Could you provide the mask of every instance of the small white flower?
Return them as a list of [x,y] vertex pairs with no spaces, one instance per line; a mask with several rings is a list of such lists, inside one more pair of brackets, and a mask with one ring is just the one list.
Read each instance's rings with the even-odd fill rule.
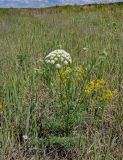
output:
[[28,139],[28,136],[27,135],[23,135],[23,139],[26,140]]
[[64,54],[62,56],[63,58],[67,58],[65,57],[68,55]]
[[62,67],[60,64],[56,64],[56,68],[59,69]]
[[53,60],[52,59],[50,63],[52,64],[55,64],[55,61]]
[[59,58],[62,56],[59,54],[56,56]]
[[67,56],[65,57],[67,61],[72,62],[72,61],[71,57]]
[[54,58],[55,61],[59,61],[58,60],[57,56],[56,58]]
[[72,63],[72,59],[71,58],[69,62]]
[[46,63],[50,63],[51,61],[50,60],[46,60]]
[[65,61],[64,60],[63,56],[62,58],[61,56],[61,62]]
[[64,63],[66,65],[68,65],[68,61],[65,60]]
[[50,60],[53,60],[55,58],[52,56],[51,55]]

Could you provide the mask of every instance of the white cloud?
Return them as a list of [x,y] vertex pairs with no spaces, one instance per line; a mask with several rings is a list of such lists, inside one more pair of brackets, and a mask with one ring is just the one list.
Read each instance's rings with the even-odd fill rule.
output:
[[123,0],[0,0],[0,8],[9,7],[7,8],[11,7],[20,8],[26,7],[24,8],[32,7],[36,8],[37,7],[45,7],[53,5],[58,5],[73,4],[82,4],[80,5],[84,4],[99,3],[104,2],[102,3],[119,2],[123,2]]

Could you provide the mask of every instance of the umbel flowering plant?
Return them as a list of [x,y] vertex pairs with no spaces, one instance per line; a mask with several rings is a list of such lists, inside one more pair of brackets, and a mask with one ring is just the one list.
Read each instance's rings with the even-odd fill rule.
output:
[[[53,66],[53,68],[49,67],[50,72],[50,77],[52,77],[52,69],[55,70],[55,75],[56,77],[49,82],[53,85],[50,89],[54,91],[55,89],[55,97],[58,97],[58,102],[61,107],[57,113],[59,112],[60,113],[59,117],[61,116],[63,119],[65,126],[66,134],[68,135],[70,131],[76,122],[77,120],[77,114],[85,108],[87,112],[90,109],[93,113],[95,109],[90,102],[94,101],[100,105],[98,106],[103,106],[104,103],[111,100],[114,96],[115,91],[108,90],[108,93],[111,93],[107,95],[107,84],[105,80],[103,78],[99,79],[91,79],[92,76],[93,78],[92,72],[93,74],[92,69],[98,64],[95,64],[95,66],[91,66],[91,72],[89,75],[90,66],[85,69],[82,65],[78,66],[76,66],[72,63],[72,59],[69,53],[64,50],[60,49],[50,52],[45,58],[46,66]],[[103,108],[99,107],[100,112],[104,112],[104,107]]]

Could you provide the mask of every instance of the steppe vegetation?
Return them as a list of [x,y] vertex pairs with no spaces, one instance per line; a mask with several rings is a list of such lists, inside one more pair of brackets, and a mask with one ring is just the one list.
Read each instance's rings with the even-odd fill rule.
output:
[[[0,124],[1,130],[0,134],[1,156],[1,160],[79,160],[122,160],[123,154],[123,5],[121,4],[104,5],[100,6],[93,5],[81,7],[79,6],[73,6],[57,7],[45,9],[0,9],[0,69],[1,73],[0,78]],[[45,58],[50,52],[57,49],[63,49],[71,55],[72,62],[64,62],[63,60],[64,65],[55,65],[56,61],[61,57],[55,53],[56,58],[51,61]]]

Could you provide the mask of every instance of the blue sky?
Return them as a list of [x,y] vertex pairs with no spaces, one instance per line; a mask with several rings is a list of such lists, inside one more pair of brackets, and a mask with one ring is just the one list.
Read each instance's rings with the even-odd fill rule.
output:
[[74,4],[78,4],[82,5],[84,4],[99,3],[104,2],[102,3],[117,2],[123,2],[123,0],[0,0],[0,8],[11,8],[9,7],[18,8],[42,8],[50,6],[59,5],[72,4],[70,5]]

